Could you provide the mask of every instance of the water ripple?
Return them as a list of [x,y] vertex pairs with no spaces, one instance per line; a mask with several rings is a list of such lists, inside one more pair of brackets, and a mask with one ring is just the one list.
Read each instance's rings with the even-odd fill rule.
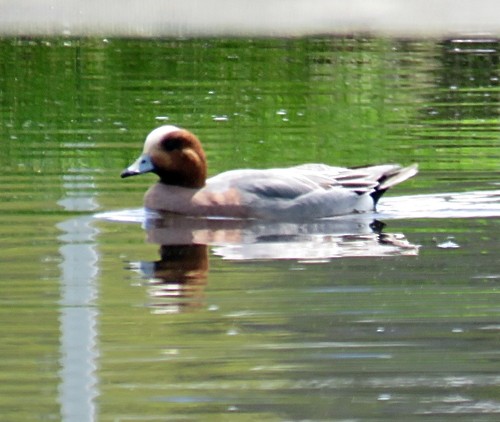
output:
[[433,218],[475,218],[496,217],[500,217],[500,190],[487,190],[483,191],[479,191],[422,195],[415,195],[396,197],[390,197],[384,198],[379,207],[379,219]]

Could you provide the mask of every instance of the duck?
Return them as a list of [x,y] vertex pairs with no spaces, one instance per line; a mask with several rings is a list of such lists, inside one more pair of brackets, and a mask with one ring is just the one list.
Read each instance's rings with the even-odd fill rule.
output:
[[194,217],[220,217],[225,218],[302,221],[375,211],[379,198],[390,188],[414,176],[419,171],[416,164],[405,167],[395,164],[370,165],[350,168],[311,163],[285,168],[255,169],[235,169],[207,178],[207,159],[200,140],[191,131],[172,125],[164,125],[154,129],[146,137],[140,157],[120,174],[124,178],[151,172],[159,176],[159,181],[149,188],[144,197],[145,209]]

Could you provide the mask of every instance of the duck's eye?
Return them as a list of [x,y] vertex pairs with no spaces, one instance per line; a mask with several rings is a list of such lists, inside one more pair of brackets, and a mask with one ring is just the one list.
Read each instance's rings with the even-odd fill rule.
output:
[[163,148],[167,151],[172,151],[177,149],[181,149],[182,145],[182,140],[177,138],[172,138],[174,139],[169,139],[165,142],[163,144]]

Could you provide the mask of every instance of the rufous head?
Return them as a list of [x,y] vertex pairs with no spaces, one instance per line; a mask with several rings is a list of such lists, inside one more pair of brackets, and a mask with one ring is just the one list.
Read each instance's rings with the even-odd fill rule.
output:
[[150,132],[145,141],[142,155],[131,165],[120,174],[122,178],[150,172],[158,175],[162,183],[192,188],[199,188],[204,186],[207,173],[207,167],[205,154],[198,138],[190,132],[172,125],[166,125],[157,128]]

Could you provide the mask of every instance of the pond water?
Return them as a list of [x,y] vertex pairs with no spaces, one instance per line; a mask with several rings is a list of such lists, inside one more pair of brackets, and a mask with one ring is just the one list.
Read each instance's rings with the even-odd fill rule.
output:
[[[425,420],[494,421],[500,417],[500,248],[498,240],[500,233],[500,44],[496,39],[414,40],[324,37],[299,39],[128,40],[124,39],[0,39],[0,137],[1,189],[0,332],[0,412],[2,420],[134,421]],[[381,200],[378,213],[299,224],[157,218],[141,210],[143,193],[156,177],[149,175],[121,181],[118,174],[141,152],[143,139],[152,128],[165,123],[188,127],[201,137],[209,159],[209,174],[242,167],[260,168],[318,162],[349,166],[382,162],[419,163],[420,174],[394,189]]]

